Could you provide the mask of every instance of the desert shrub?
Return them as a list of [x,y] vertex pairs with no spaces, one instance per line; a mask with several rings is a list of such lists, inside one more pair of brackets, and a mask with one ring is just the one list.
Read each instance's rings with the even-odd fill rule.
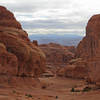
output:
[[58,99],[58,96],[56,96],[56,99]]
[[80,92],[80,90],[75,90],[75,88],[73,88],[72,87],[71,92]]
[[16,93],[15,89],[14,91],[13,89],[13,93]]
[[91,90],[91,87],[86,87],[81,91],[83,92],[87,92]]
[[72,87],[71,92],[75,92],[75,89],[73,88]]
[[32,99],[32,95],[31,94],[27,94],[24,96],[31,97]]

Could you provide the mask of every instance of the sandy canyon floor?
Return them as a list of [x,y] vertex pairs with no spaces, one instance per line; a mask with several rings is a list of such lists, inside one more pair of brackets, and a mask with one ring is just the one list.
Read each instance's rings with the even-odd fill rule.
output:
[[30,87],[24,88],[15,88],[8,86],[10,87],[0,86],[0,100],[100,100],[100,90],[96,90],[94,91],[92,90],[88,92],[71,92],[71,89],[74,87],[79,88],[81,89],[86,83],[82,80],[78,80],[67,78],[57,78],[53,77],[51,78],[40,78],[40,82],[44,84],[45,85],[40,88],[41,87],[29,88]]

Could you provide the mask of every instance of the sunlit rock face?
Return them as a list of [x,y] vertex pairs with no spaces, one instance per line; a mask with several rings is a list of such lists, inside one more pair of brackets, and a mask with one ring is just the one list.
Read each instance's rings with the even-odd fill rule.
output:
[[88,68],[88,79],[92,82],[100,85],[100,15],[98,14],[99,15],[95,15],[91,17],[87,25],[86,30],[86,35],[83,39],[79,44],[77,48],[77,57],[80,57],[84,59],[84,61],[85,59],[87,64],[86,65]]
[[0,6],[0,74],[19,76],[30,77],[35,77],[39,75],[44,72],[45,68],[45,56],[43,52],[29,40],[27,32],[26,32],[22,29],[21,25],[15,18],[13,14],[4,7]]
[[4,7],[2,6],[0,6],[0,26],[9,27],[17,28],[18,29],[22,29],[21,25],[15,18],[13,14],[14,13],[12,13]]
[[79,55],[79,57],[88,58],[95,57],[93,56],[100,57],[100,49],[99,51],[100,47],[100,21],[99,23],[100,19],[100,15],[94,15],[96,16],[92,16],[92,17],[89,21],[86,28],[86,35],[83,39],[79,44],[77,48],[77,55]]
[[98,85],[100,85],[100,15],[95,15],[91,17],[87,24],[86,29],[86,35],[83,39],[79,44],[76,49],[76,51],[75,58],[70,61],[68,65],[64,68],[60,70],[59,69],[58,75],[67,76],[65,77],[80,78],[84,78],[90,83],[94,83]]

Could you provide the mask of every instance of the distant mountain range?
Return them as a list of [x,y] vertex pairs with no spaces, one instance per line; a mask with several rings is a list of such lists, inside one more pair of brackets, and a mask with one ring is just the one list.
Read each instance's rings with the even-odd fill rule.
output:
[[29,38],[32,40],[37,40],[39,44],[47,44],[51,42],[54,43],[56,43],[67,46],[73,46],[71,45],[76,46],[77,46],[77,45],[80,41],[81,39],[82,41],[83,36],[78,35],[74,35],[70,34],[72,35],[68,34],[61,35],[53,34],[32,34],[34,35],[30,35]]

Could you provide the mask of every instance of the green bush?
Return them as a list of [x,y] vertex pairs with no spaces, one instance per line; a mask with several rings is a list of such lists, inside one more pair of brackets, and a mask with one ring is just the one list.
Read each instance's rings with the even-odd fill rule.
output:
[[81,91],[83,92],[87,92],[91,90],[91,87],[86,87]]
[[71,92],[80,92],[80,90],[75,90],[75,88],[73,88],[72,87]]
[[32,98],[32,95],[30,94],[26,94],[25,96]]
[[75,92],[75,89],[73,88],[72,87],[71,92]]

